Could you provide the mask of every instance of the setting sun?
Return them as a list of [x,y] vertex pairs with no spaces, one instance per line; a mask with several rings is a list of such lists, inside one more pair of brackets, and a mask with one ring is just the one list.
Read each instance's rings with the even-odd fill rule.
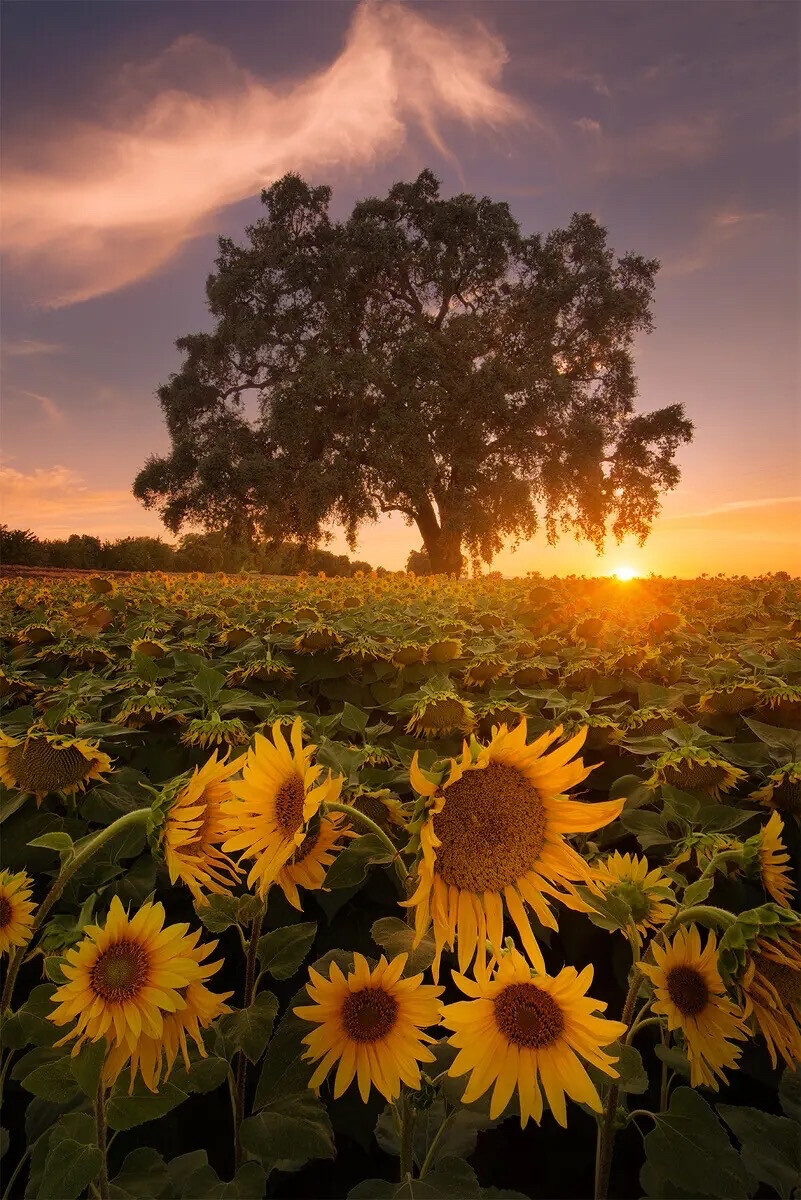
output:
[[638,577],[639,573],[636,568],[628,565],[622,565],[615,568],[612,573],[619,581],[630,581]]

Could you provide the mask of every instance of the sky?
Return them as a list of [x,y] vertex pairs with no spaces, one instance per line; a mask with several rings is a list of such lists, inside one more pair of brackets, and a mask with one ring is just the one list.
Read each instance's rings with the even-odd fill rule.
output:
[[[3,201],[2,396],[0,466],[3,522],[43,536],[165,534],[158,517],[132,498],[131,483],[147,457],[170,449],[154,389],[181,365],[175,338],[212,327],[203,292],[221,234],[239,240],[260,212],[259,190],[291,169],[334,188],[333,215],[345,218],[355,202],[431,166],[448,194],[464,190],[508,201],[525,234],[563,227],[575,211],[590,211],[607,227],[613,248],[659,258],[653,332],[635,343],[640,408],[649,410],[680,401],[697,427],[694,442],[680,451],[681,484],[667,496],[646,546],[609,541],[603,555],[569,537],[551,549],[542,535],[500,553],[492,567],[507,574],[605,574],[621,565],[659,574],[801,572],[801,305],[799,301],[799,63],[801,7],[786,0],[451,0],[432,3],[335,0],[93,0],[9,0],[3,7],[2,70]],[[400,519],[386,518],[362,532],[356,556],[398,570],[421,538]],[[346,550],[336,530],[330,549]]]

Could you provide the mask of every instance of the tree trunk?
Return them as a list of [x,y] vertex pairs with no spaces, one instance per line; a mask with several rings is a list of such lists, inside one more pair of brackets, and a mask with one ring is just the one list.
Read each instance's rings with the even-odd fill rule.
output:
[[427,499],[416,516],[416,522],[423,539],[424,548],[429,558],[432,574],[450,574],[460,577],[464,569],[464,558],[461,552],[461,534],[445,519],[441,526],[431,502]]

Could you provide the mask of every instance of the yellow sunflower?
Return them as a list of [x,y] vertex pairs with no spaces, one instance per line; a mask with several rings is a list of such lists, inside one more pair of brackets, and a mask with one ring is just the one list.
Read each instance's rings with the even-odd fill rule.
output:
[[423,697],[415,706],[412,716],[406,727],[406,732],[423,737],[440,737],[454,733],[470,733],[476,726],[476,716],[470,704],[451,691],[434,696]]
[[[103,1069],[103,1079],[106,1086],[113,1084],[126,1065],[130,1062],[130,1093],[138,1072],[150,1091],[156,1092],[163,1073],[168,1079],[180,1051],[187,1070],[191,1067],[187,1040],[187,1036],[192,1038],[202,1058],[208,1057],[201,1032],[220,1016],[231,1011],[225,1001],[233,995],[231,991],[220,995],[210,992],[202,982],[193,982],[179,992],[185,1006],[174,1012],[164,1012],[162,1034],[157,1038],[142,1033],[132,1051],[128,1044],[116,1044],[108,1052]],[[220,962],[202,967],[202,978],[207,978],[219,968]],[[197,947],[193,955],[203,957],[207,947]]]
[[657,759],[652,776],[648,779],[648,786],[653,787],[665,784],[686,790],[698,790],[708,793],[718,800],[721,793],[728,792],[746,777],[746,772],[728,763],[706,747],[682,746],[667,752]]
[[447,1074],[455,1077],[471,1073],[462,1101],[467,1104],[479,1099],[494,1082],[490,1113],[493,1120],[505,1110],[516,1087],[519,1097],[522,1127],[532,1118],[539,1124],[544,1111],[540,1082],[557,1123],[566,1128],[566,1096],[601,1113],[602,1107],[598,1093],[584,1066],[582,1059],[613,1078],[619,1076],[613,1065],[617,1060],[602,1050],[625,1033],[625,1024],[594,1015],[606,1009],[606,1004],[585,995],[594,975],[590,964],[579,975],[573,967],[563,968],[556,977],[534,973],[522,955],[515,950],[502,956],[493,974],[475,982],[453,972],[453,979],[470,999],[445,1006],[443,1020],[446,1027],[454,1031],[448,1042],[459,1050]]
[[409,814],[404,806],[395,794],[388,789],[365,789],[356,792],[349,800],[349,804],[381,826],[392,831],[393,826],[397,829],[405,828],[408,824]]
[[725,988],[717,967],[716,937],[711,932],[703,952],[698,928],[693,925],[686,931],[679,928],[672,942],[665,947],[652,942],[653,964],[641,962],[640,967],[653,984],[655,993],[653,1012],[667,1016],[670,1031],[681,1030],[685,1040],[691,1069],[691,1083],[693,1087],[704,1085],[717,1090],[716,1076],[725,1082],[723,1069],[734,1066],[742,1050],[731,1042],[746,1039],[748,1035],[741,1010],[726,996]]
[[38,803],[51,792],[68,794],[84,790],[90,781],[98,779],[111,769],[111,759],[97,748],[96,743],[59,734],[40,732],[31,733],[21,740],[0,732],[0,779],[6,786],[34,795]]
[[344,814],[335,812],[312,824],[302,841],[285,865],[277,874],[276,881],[290,904],[299,911],[303,911],[298,891],[299,886],[309,890],[319,890],[323,888],[326,873],[346,838],[353,837],[353,832],[344,822]]
[[528,903],[541,923],[555,929],[557,924],[546,897],[552,896],[576,908],[571,882],[590,880],[590,867],[565,840],[565,834],[595,830],[613,821],[622,811],[624,800],[586,804],[566,799],[561,793],[585,779],[593,769],[573,758],[585,739],[585,729],[549,754],[545,752],[563,732],[561,726],[527,746],[525,718],[512,732],[502,725],[486,747],[472,739],[459,760],[451,759],[446,776],[437,784],[419,769],[416,754],[410,769],[411,784],[426,801],[419,834],[420,858],[417,867],[417,888],[407,905],[415,908],[415,946],[419,944],[433,919],[436,953],[434,969],[436,979],[443,947],[458,944],[459,970],[464,971],[488,938],[496,954],[501,952],[504,901],[534,966],[544,971],[544,963],[525,908]]
[[628,904],[637,930],[642,934],[663,924],[672,916],[675,910],[675,901],[670,879],[658,868],[650,869],[647,858],[615,852],[602,861],[592,865],[593,873],[592,890],[621,899]]
[[206,969],[199,964],[217,946],[215,941],[198,948],[199,931],[189,935],[187,924],[164,926],[164,905],[146,903],[129,919],[118,897],[114,897],[104,926],[86,926],[84,940],[67,951],[61,969],[68,982],[57,989],[53,996],[56,1007],[48,1016],[58,1027],[76,1023],[58,1045],[77,1038],[72,1054],[76,1054],[84,1042],[106,1039],[111,1047],[126,1048],[132,1055],[141,1036],[163,1039],[164,1013],[173,1013],[187,1007],[181,992],[191,983],[201,981],[221,965],[221,961]]
[[328,980],[311,967],[307,991],[314,1004],[293,1009],[296,1015],[317,1027],[302,1040],[308,1048],[303,1058],[319,1064],[309,1082],[310,1087],[318,1089],[334,1065],[338,1063],[334,1086],[334,1099],[339,1098],[356,1076],[362,1101],[366,1102],[372,1085],[391,1103],[400,1095],[401,1082],[416,1090],[421,1086],[419,1063],[434,1061],[434,1055],[425,1047],[435,1039],[424,1032],[425,1028],[440,1023],[442,987],[422,984],[423,974],[401,979],[408,955],[397,955],[389,964],[383,955],[372,972],[364,956],[357,953],[354,957],[354,970],[346,977],[335,963],[331,963]]
[[12,948],[25,945],[30,938],[34,912],[37,905],[31,902],[32,882],[25,872],[12,873],[4,869],[0,874],[0,954],[11,953]]
[[777,904],[785,908],[791,907],[790,900],[795,890],[789,865],[790,857],[781,838],[784,826],[778,812],[773,812],[765,825],[753,839],[749,839],[747,846],[753,842],[756,853],[756,864],[758,877],[763,887]]
[[740,984],[743,993],[745,1016],[753,1019],[766,1042],[773,1067],[777,1066],[777,1052],[791,1070],[801,1063],[801,924],[794,928],[782,930],[774,935],[758,937],[749,949],[746,969]]
[[196,768],[190,779],[179,791],[167,813],[162,833],[162,848],[172,884],[179,879],[188,886],[197,903],[204,903],[204,891],[223,894],[239,881],[239,872],[235,863],[221,851],[220,846],[232,830],[229,818],[224,811],[223,805],[233,799],[229,777],[241,768],[241,760],[219,761],[216,753],[200,768]]
[[756,800],[766,807],[779,812],[784,816],[792,816],[797,822],[801,822],[801,762],[792,762],[783,767],[778,768],[770,774],[763,787],[749,794],[749,799]]
[[222,845],[223,852],[243,851],[243,858],[255,860],[246,881],[251,888],[257,882],[260,895],[265,897],[270,886],[304,840],[307,824],[325,802],[336,802],[341,791],[342,779],[312,762],[315,746],[302,744],[302,723],[299,716],[292,724],[289,745],[285,739],[278,721],[272,727],[272,742],[258,733],[244,761],[242,781],[231,785],[235,799],[225,804],[225,813],[237,833]]

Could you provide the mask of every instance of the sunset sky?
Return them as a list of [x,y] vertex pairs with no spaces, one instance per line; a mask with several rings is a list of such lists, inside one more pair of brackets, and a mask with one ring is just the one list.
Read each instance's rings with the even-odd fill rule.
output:
[[[180,366],[175,337],[210,327],[203,295],[218,233],[241,239],[246,225],[259,217],[259,190],[290,169],[334,187],[333,213],[345,217],[355,201],[431,166],[449,192],[466,190],[509,201],[525,233],[566,225],[574,211],[591,211],[608,227],[612,246],[660,258],[653,334],[637,343],[636,359],[644,410],[682,401],[696,426],[695,442],[681,451],[682,476],[644,548],[610,543],[603,558],[569,538],[553,550],[540,538],[504,552],[493,565],[506,573],[606,573],[621,563],[662,574],[801,572],[801,373],[799,355],[799,5],[787,2],[500,0],[358,4],[345,0],[231,0],[6,3],[3,13],[4,254],[2,454],[3,522],[44,536],[165,534],[158,518],[132,498],[131,482],[147,456],[169,448],[154,388]],[[399,569],[421,537],[399,519],[364,530],[357,556]]]

